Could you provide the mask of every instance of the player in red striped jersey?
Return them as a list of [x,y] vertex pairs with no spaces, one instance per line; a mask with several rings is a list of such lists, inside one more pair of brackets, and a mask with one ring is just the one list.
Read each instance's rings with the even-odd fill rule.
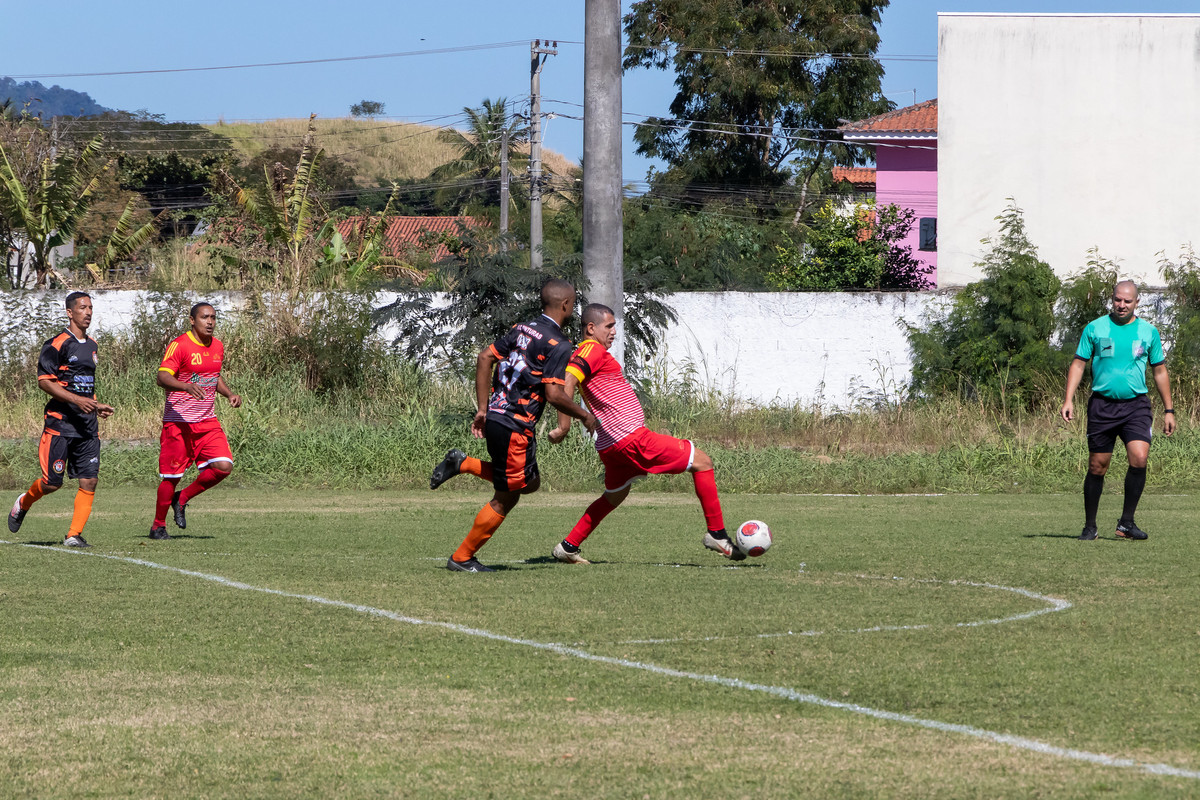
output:
[[[566,538],[552,549],[553,558],[566,563],[588,564],[579,552],[581,544],[606,516],[624,501],[636,480],[652,473],[677,474],[691,472],[707,525],[703,545],[731,560],[742,560],[746,556],[733,545],[725,530],[722,511],[716,486],[712,458],[689,442],[646,429],[643,409],[621,366],[608,351],[616,334],[616,320],[612,309],[599,304],[590,304],[583,311],[582,322],[585,339],[575,350],[566,368],[565,386],[568,396],[573,396],[576,388],[580,390],[589,409],[600,420],[595,444],[605,468],[605,492],[591,504]],[[552,442],[561,442],[569,430],[572,419],[560,413],[558,427],[548,435]]]
[[91,512],[98,481],[100,446],[97,421],[115,413],[112,406],[97,402],[95,398],[96,342],[86,334],[94,314],[90,296],[83,292],[71,292],[65,299],[68,324],[65,330],[44,343],[38,358],[38,387],[50,396],[44,410],[44,428],[38,450],[42,474],[15,502],[8,517],[9,532],[17,533],[27,512],[38,499],[61,488],[65,470],[68,477],[79,480],[71,523],[63,544],[69,547],[91,547],[81,535]]
[[[166,509],[173,508],[175,524],[181,529],[186,527],[185,507],[195,496],[216,485],[230,474],[233,462],[228,442],[215,412],[215,395],[225,396],[232,408],[241,407],[242,399],[228,388],[220,374],[224,355],[223,343],[214,336],[217,314],[211,303],[197,303],[190,311],[191,329],[169,344],[157,374],[157,383],[166,390],[159,465],[161,482],[158,488],[155,512],[149,539],[170,539],[165,527]],[[199,473],[195,481],[179,492],[175,488],[193,462]]]

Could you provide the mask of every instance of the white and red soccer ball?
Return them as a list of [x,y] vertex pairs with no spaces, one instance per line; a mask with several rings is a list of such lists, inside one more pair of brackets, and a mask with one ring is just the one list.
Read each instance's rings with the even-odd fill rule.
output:
[[769,528],[766,523],[758,520],[750,520],[741,524],[737,530],[735,538],[735,544],[745,555],[753,557],[760,556],[770,548],[772,543],[772,536]]

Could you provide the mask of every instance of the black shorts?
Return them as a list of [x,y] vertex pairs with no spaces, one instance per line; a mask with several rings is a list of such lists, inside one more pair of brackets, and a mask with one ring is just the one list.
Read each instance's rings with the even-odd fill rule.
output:
[[539,479],[539,473],[536,461],[536,440],[532,433],[520,432],[488,419],[485,429],[486,444],[492,462],[493,478],[493,486],[498,491],[518,492]]
[[48,485],[62,487],[64,472],[72,479],[91,478],[98,477],[99,467],[100,441],[98,437],[81,438],[64,436],[55,431],[44,430],[39,445],[39,460],[42,471],[42,480]]
[[1087,407],[1087,436],[1090,453],[1112,453],[1118,436],[1127,447],[1130,441],[1141,441],[1150,442],[1152,438],[1153,414],[1150,399],[1145,394],[1126,400],[1117,400],[1093,393],[1089,399]]

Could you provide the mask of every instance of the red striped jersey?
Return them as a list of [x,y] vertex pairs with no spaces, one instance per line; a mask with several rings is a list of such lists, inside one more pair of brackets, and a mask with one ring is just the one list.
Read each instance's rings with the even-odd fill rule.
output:
[[[74,394],[94,399],[97,343],[89,337],[79,340],[69,331],[63,331],[44,343],[38,358],[38,380],[51,379]],[[51,397],[44,407],[45,427],[66,436],[88,438],[98,435],[98,426],[96,413],[85,414],[74,405]]]
[[169,422],[181,422],[193,424],[216,418],[215,411],[215,397],[223,359],[224,348],[220,340],[214,337],[209,345],[203,345],[190,330],[172,341],[167,348],[159,370],[167,373],[181,381],[196,384],[204,391],[204,399],[198,399],[183,391],[167,391],[163,420]]
[[639,400],[623,373],[621,366],[605,347],[596,340],[589,339],[580,344],[571,357],[566,370],[577,378],[588,407],[600,423],[595,445],[599,452],[614,445],[644,426],[645,416]]

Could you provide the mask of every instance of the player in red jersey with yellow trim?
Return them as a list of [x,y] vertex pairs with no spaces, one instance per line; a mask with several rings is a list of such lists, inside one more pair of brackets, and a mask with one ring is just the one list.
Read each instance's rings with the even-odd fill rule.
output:
[[40,476],[15,502],[8,517],[9,532],[18,532],[27,512],[40,498],[61,488],[65,471],[70,478],[79,480],[71,523],[63,544],[69,547],[91,547],[81,535],[91,512],[98,481],[100,446],[97,421],[114,413],[113,407],[95,400],[96,342],[86,334],[94,314],[90,296],[83,292],[71,292],[65,301],[68,324],[65,330],[44,343],[38,358],[38,387],[50,396],[44,410],[44,429],[39,445]]
[[[589,410],[600,420],[595,444],[605,468],[605,491],[586,511],[566,538],[552,549],[553,558],[566,563],[588,564],[579,552],[582,541],[628,496],[634,481],[648,474],[668,474],[691,473],[708,529],[703,538],[704,546],[732,560],[741,560],[746,557],[733,544],[726,533],[711,458],[691,442],[646,429],[643,409],[621,366],[608,350],[616,334],[616,320],[612,309],[599,304],[590,304],[583,310],[582,321],[585,340],[576,349],[567,365],[565,379],[566,393],[571,397],[579,387]],[[558,427],[548,435],[552,442],[561,442],[569,430],[572,419],[560,413]]]
[[[191,329],[169,344],[157,374],[157,383],[166,390],[159,465],[161,482],[158,488],[155,515],[148,538],[169,539],[165,526],[167,508],[173,508],[175,524],[182,529],[186,527],[185,507],[195,496],[219,483],[230,474],[233,463],[230,447],[215,412],[215,398],[217,394],[224,396],[233,408],[241,407],[242,399],[228,388],[220,374],[224,355],[223,343],[214,336],[217,312],[210,303],[197,303],[190,311]],[[192,462],[196,464],[199,474],[193,482],[181,491],[175,489]]]

